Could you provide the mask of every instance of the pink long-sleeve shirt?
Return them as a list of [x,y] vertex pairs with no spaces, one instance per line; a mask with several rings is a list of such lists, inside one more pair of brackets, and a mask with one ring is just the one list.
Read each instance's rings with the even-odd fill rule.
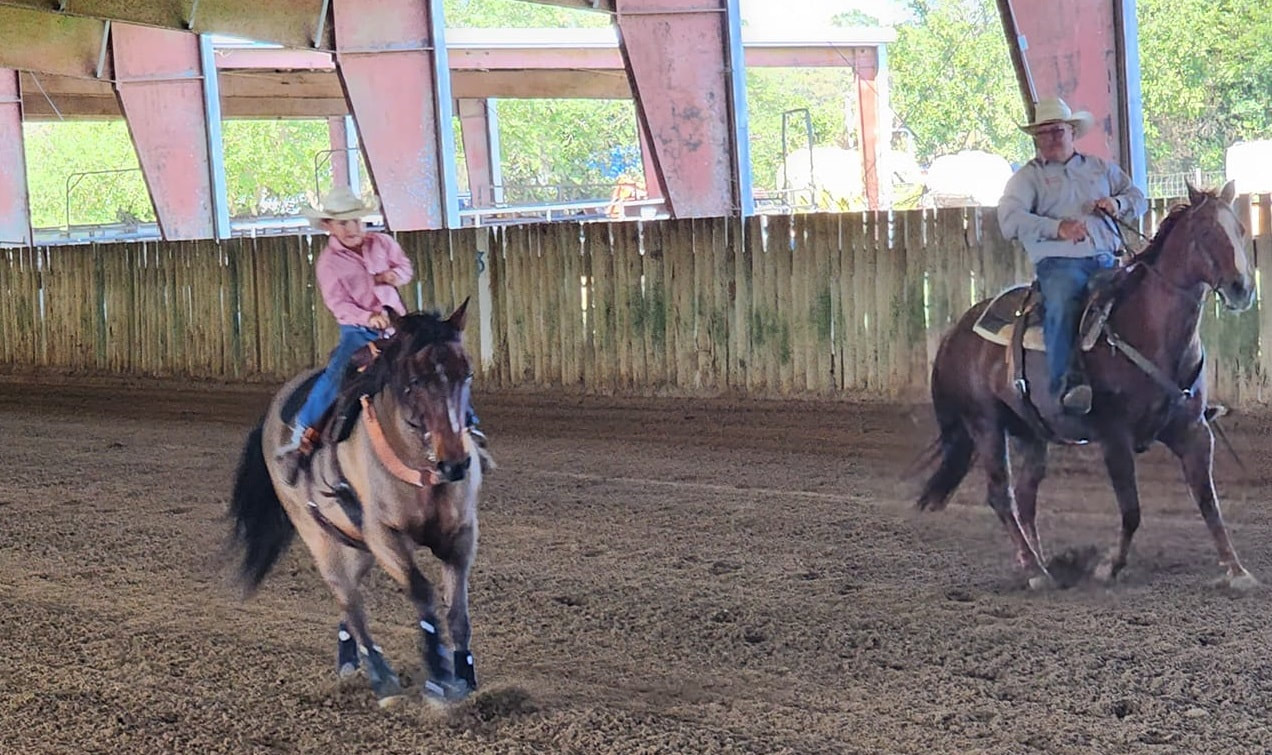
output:
[[390,236],[379,233],[366,233],[360,251],[349,250],[332,236],[316,262],[316,277],[324,302],[340,325],[367,326],[372,315],[380,314],[385,307],[391,307],[401,315],[406,310],[396,286],[374,283],[374,275],[390,270],[397,274],[399,286],[408,282],[413,278],[413,268],[398,243]]

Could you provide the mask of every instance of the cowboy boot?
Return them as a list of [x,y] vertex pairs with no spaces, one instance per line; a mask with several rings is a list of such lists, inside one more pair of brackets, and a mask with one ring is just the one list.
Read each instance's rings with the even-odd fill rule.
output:
[[1083,375],[1075,369],[1065,380],[1065,389],[1061,399],[1061,405],[1066,413],[1074,415],[1085,415],[1090,412],[1093,394]]
[[488,448],[489,441],[485,433],[473,426],[467,428],[477,451],[483,474],[487,473],[496,468],[498,468]]
[[317,446],[320,435],[317,429],[310,427],[300,432],[291,443],[279,448],[277,455],[281,464],[285,482],[289,486],[294,486],[299,476],[301,469],[305,467]]

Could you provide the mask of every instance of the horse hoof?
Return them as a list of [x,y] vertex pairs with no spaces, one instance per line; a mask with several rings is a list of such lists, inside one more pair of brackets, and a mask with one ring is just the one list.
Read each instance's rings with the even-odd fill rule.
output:
[[424,683],[423,694],[426,700],[433,703],[441,704],[457,702],[469,696],[473,690],[466,681],[459,679],[454,679],[446,682],[437,682],[429,679]]
[[1228,586],[1233,589],[1242,592],[1249,591],[1259,586],[1259,582],[1250,574],[1244,571],[1239,574],[1234,576],[1229,576],[1227,580]]
[[1114,582],[1116,578],[1112,562],[1102,562],[1097,566],[1092,574],[1093,578],[1098,582],[1105,584],[1110,584]]
[[382,697],[378,699],[378,706],[382,709],[389,709],[397,706],[406,700],[406,696],[400,693]]
[[357,675],[358,671],[358,667],[356,663],[343,663],[338,670],[338,675],[341,680],[348,679]]
[[1031,591],[1043,591],[1051,589],[1055,587],[1055,583],[1049,575],[1041,574],[1029,578],[1028,582],[1028,586]]

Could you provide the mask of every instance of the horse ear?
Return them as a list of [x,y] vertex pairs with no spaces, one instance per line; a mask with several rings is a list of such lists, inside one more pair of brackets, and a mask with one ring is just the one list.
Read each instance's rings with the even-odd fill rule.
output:
[[1188,194],[1189,204],[1194,206],[1200,203],[1204,198],[1204,194],[1196,189],[1186,177],[1185,179],[1185,184]]
[[466,321],[466,311],[471,297],[466,297],[465,299],[447,319],[447,323],[451,325],[456,331],[463,331]]
[[392,306],[385,306],[383,312],[388,317],[390,325],[394,330],[400,330],[401,316]]
[[1225,203],[1232,204],[1236,195],[1235,179],[1229,179],[1225,184],[1221,190],[1220,197]]

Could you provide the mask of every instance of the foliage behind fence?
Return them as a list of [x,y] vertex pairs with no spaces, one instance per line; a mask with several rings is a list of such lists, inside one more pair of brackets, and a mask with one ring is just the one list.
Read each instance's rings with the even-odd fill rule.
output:
[[[624,223],[565,223],[398,234],[418,277],[403,289],[408,306],[449,308],[473,296],[468,337],[472,354],[491,353],[481,364],[479,381],[489,387],[558,387],[584,391],[682,394],[732,392],[760,395],[860,395],[917,398],[926,391],[929,365],[941,333],[974,301],[1031,276],[1027,260],[999,235],[993,208],[944,208],[933,211],[828,214]],[[0,250],[0,363],[12,368],[242,380],[279,380],[322,361],[337,339],[335,323],[317,298],[312,265],[322,239],[299,236],[211,242],[143,243]],[[1235,316],[1209,307],[1203,324],[1216,395],[1235,404],[1262,403],[1272,366],[1272,349],[1261,348],[1261,336],[1272,333],[1272,307],[1261,304],[1256,310]],[[1269,197],[1241,198],[1257,236],[1251,251],[1259,263],[1272,254]],[[1169,205],[1157,200],[1143,224],[1150,231]],[[482,266],[489,267],[489,297],[478,295]],[[484,298],[489,318],[478,316]]]

